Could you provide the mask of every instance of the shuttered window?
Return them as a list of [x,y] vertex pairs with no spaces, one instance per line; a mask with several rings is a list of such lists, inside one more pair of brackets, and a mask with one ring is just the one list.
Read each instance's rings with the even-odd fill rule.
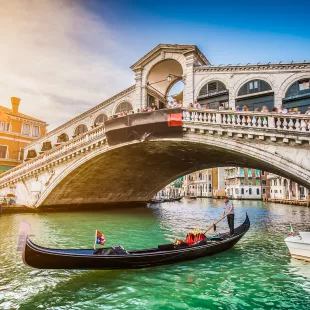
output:
[[0,146],[0,158],[6,158],[7,156],[7,146],[1,145]]

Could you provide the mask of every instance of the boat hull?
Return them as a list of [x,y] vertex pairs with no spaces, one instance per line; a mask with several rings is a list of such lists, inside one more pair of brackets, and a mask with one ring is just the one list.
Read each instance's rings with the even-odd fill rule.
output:
[[310,243],[305,243],[303,239],[301,237],[297,236],[295,237],[289,237],[285,239],[285,242],[288,248],[290,253],[293,258],[301,259],[306,261],[310,261]]
[[231,248],[240,240],[250,227],[248,216],[246,221],[236,229],[236,235],[219,241],[210,241],[203,244],[176,248],[172,250],[159,250],[158,248],[136,251],[132,251],[128,254],[116,255],[100,255],[94,254],[94,250],[90,249],[83,250],[73,249],[69,250],[51,249],[41,247],[35,244],[27,237],[23,253],[23,260],[26,265],[36,268],[43,269],[101,269],[105,270],[118,269],[133,269],[151,267],[176,263],[184,261],[191,260],[219,253],[227,250]]

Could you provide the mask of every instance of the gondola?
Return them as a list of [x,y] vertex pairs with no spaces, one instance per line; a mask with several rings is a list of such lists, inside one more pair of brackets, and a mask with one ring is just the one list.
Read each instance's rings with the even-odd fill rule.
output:
[[25,239],[25,243],[23,249],[23,260],[25,264],[33,268],[46,269],[102,269],[106,270],[119,269],[136,269],[171,264],[203,257],[215,254],[232,248],[243,236],[250,229],[250,221],[247,214],[244,223],[235,229],[235,234],[231,237],[227,234],[223,234],[218,238],[213,239],[207,238],[192,245],[183,244],[179,245],[170,244],[160,245],[156,248],[131,251],[126,251],[122,248],[117,247],[107,248],[103,248],[95,250],[91,249],[54,249],[42,247],[37,245],[30,240],[29,235]]

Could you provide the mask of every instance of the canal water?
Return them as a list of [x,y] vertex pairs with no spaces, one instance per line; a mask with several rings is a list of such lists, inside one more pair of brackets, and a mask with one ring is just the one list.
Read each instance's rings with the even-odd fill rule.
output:
[[[310,264],[290,258],[283,239],[288,235],[290,222],[296,231],[303,230],[310,231],[310,209],[305,207],[271,204],[254,201],[235,201],[236,223],[242,223],[247,210],[251,221],[251,229],[233,249],[214,256],[171,265],[139,270],[103,271],[36,270],[23,265],[20,253],[16,252],[19,224],[20,220],[26,220],[31,224],[35,242],[44,246],[62,248],[69,247],[80,248],[93,247],[95,229],[101,230],[107,238],[106,246],[122,245],[127,249],[144,248],[173,241],[175,237],[182,237],[192,228],[206,228],[221,215],[222,200],[198,199],[197,200],[163,204],[145,208],[116,209],[90,212],[26,214],[9,214],[0,216],[0,309],[239,309],[310,309]],[[218,225],[218,230],[223,232],[227,230],[227,222]]]

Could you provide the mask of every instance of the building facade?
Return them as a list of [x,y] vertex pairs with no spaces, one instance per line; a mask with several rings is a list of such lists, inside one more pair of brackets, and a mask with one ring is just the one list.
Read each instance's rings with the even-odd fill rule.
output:
[[262,199],[262,188],[261,171],[257,169],[246,168],[238,167],[226,167],[225,170],[225,176],[226,194],[233,199]]
[[45,135],[46,133],[46,124],[45,122],[19,112],[20,99],[12,96],[11,100],[12,108],[10,109],[0,105],[0,174],[16,166],[22,162],[24,158],[24,150],[27,145],[33,141]]
[[308,189],[286,178],[271,173],[267,176],[270,182],[270,198],[272,199],[287,200],[298,200],[296,201],[304,200],[308,200],[308,197],[310,193]]
[[214,168],[202,170],[184,176],[183,181],[183,188],[184,194],[188,196],[205,197],[221,197],[225,196],[224,168],[218,167],[220,168]]

